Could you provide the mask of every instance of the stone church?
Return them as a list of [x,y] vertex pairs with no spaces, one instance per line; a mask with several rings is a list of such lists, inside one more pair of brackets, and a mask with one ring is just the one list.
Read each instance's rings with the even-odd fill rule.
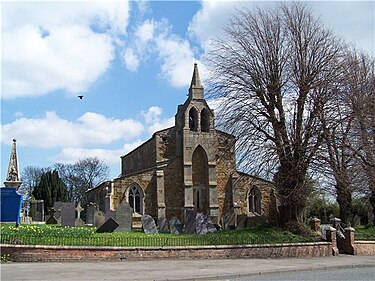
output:
[[216,129],[214,111],[209,108],[204,96],[204,89],[201,83],[197,65],[195,63],[188,97],[184,104],[178,106],[174,126],[154,133],[150,139],[129,153],[121,157],[121,173],[119,177],[103,183],[87,192],[88,202],[95,202],[102,211],[115,210],[120,202],[126,200],[133,209],[133,219],[138,218],[147,213],[155,218],[170,218],[175,216],[184,221],[185,210],[195,210],[210,216],[213,222],[220,225],[222,216],[228,213],[254,218],[255,222],[270,223],[276,216],[276,200],[273,183],[241,172],[236,170],[235,146],[236,137]]

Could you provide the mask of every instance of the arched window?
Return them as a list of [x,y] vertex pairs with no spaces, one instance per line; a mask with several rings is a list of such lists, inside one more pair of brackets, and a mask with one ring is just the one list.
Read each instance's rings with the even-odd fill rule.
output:
[[133,208],[133,213],[143,214],[143,193],[140,188],[136,185],[133,185],[129,188],[128,193],[128,201],[129,205]]
[[259,214],[261,214],[261,194],[258,188],[254,186],[254,187],[251,188],[248,198],[248,202],[249,212],[255,212]]
[[209,113],[207,109],[205,107],[201,112],[201,131],[204,132],[209,132],[210,128],[210,122]]
[[190,130],[195,131],[197,131],[198,127],[198,113],[197,111],[194,107],[190,109],[189,114],[189,126]]

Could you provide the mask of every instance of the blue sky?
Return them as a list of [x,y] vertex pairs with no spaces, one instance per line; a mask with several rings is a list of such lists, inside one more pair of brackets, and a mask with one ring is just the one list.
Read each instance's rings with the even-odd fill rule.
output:
[[[2,1],[1,6],[2,55],[1,85],[1,181],[5,179],[12,139],[16,137],[20,170],[27,166],[46,167],[58,162],[71,163],[88,156],[96,156],[104,160],[111,168],[110,177],[116,177],[120,172],[120,157],[150,138],[153,132],[173,125],[177,106],[185,101],[194,63],[198,63],[203,83],[205,75],[204,54],[209,46],[209,40],[219,35],[220,29],[237,6],[273,5],[277,2],[193,1],[156,1],[128,2],[124,1],[78,2],[34,2]],[[374,3],[359,1],[314,1],[308,2],[315,14],[338,35],[374,56]],[[85,95],[82,101],[76,97],[80,94]]]

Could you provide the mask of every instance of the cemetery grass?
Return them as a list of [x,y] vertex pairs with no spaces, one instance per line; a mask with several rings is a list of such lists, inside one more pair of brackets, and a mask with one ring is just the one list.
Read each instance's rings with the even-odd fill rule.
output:
[[17,229],[13,225],[1,224],[1,244],[40,245],[71,246],[104,246],[127,247],[155,247],[178,246],[199,246],[222,245],[272,244],[311,242],[319,240],[319,237],[312,235],[305,237],[299,236],[277,228],[269,228],[261,227],[237,231],[223,231],[203,235],[199,234],[186,235],[186,234],[175,235],[168,233],[163,233],[148,235],[139,230],[134,230],[130,232],[96,233],[96,227],[65,227],[46,225],[20,225]]
[[370,240],[375,241],[375,225],[370,225],[370,224],[368,225],[363,225],[355,227],[355,239],[358,240]]

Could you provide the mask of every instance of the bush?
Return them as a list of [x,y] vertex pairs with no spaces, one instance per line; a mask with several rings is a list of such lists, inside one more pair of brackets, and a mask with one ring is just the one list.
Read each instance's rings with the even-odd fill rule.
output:
[[302,236],[305,237],[311,236],[311,230],[303,223],[292,221],[290,222],[286,223],[285,227],[287,231],[288,231],[296,235]]

